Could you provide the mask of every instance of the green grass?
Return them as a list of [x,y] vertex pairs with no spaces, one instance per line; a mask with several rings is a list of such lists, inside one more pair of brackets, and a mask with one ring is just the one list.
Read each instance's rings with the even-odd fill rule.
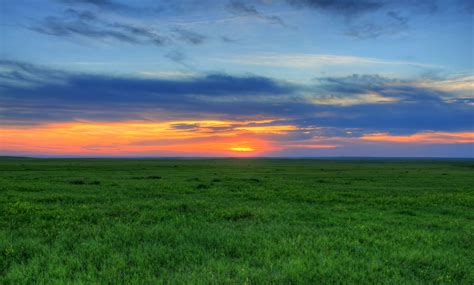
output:
[[55,283],[147,284],[166,283],[182,284],[263,283],[293,284],[362,283],[412,284],[427,283],[474,284],[474,161],[393,161],[270,160],[256,159],[178,160],[48,159],[0,158],[0,284]]

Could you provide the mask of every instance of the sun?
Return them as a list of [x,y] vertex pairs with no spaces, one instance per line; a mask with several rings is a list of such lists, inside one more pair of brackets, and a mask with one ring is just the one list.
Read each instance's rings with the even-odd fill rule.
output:
[[250,152],[254,151],[254,149],[250,147],[234,147],[230,148],[230,150],[238,152]]

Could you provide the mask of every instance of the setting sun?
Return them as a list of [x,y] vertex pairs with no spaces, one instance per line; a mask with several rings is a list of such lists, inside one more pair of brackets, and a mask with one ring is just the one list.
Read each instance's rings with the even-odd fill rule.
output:
[[234,147],[230,148],[230,150],[238,152],[250,152],[254,151],[254,149],[250,147]]

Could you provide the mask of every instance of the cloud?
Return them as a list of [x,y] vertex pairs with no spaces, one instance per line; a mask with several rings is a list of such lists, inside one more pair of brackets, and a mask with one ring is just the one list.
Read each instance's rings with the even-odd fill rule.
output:
[[336,20],[342,20],[343,25],[345,26],[343,34],[347,36],[361,40],[378,38],[382,36],[392,36],[400,34],[409,29],[410,16],[424,14],[433,14],[438,8],[437,1],[427,1],[409,0],[405,1],[387,0],[335,0],[331,1],[323,0],[287,0],[287,4],[297,7],[311,9],[319,12],[323,14],[327,14],[331,17],[336,16]]
[[[470,75],[461,75],[448,78],[428,79],[421,80],[416,82],[416,86],[427,88],[431,88],[447,92],[447,94],[452,95],[454,94],[456,98],[464,97],[466,99],[474,99],[474,76]],[[453,99],[453,96],[444,98],[447,99]]]
[[365,104],[388,103],[397,101],[396,98],[380,96],[382,95],[375,93],[363,93],[361,94],[356,94],[352,96],[336,96],[331,94],[329,95],[318,96],[312,100],[313,103],[323,105],[332,105],[347,106]]
[[176,63],[181,64],[187,66],[187,61],[186,63],[187,58],[186,54],[184,52],[177,50],[173,50],[164,55],[166,56],[165,57]]
[[[48,16],[38,22],[30,24],[27,28],[33,31],[47,35],[64,38],[85,38],[96,41],[107,42],[113,41],[126,43],[134,45],[153,45],[159,47],[167,46],[173,49],[163,56],[178,64],[191,68],[189,61],[186,55],[181,51],[179,42],[192,46],[201,45],[207,41],[208,37],[200,33],[181,27],[176,27],[163,31],[136,23],[140,21],[133,20],[131,21],[123,20],[124,17],[112,17],[113,21],[106,15],[93,12],[90,10],[67,8],[60,16]],[[110,1],[81,1],[74,4],[91,4],[105,9],[109,7],[113,7],[123,9],[127,9],[128,6],[121,7],[118,3]],[[73,1],[64,1],[64,2],[72,5]]]
[[170,126],[174,129],[181,130],[195,130],[199,128],[199,124],[193,123],[192,124],[186,123],[176,123],[178,124],[173,124]]
[[370,94],[383,101],[373,102],[363,100],[349,104],[327,105],[321,116],[305,121],[311,123],[329,127],[360,128],[366,131],[384,130],[388,132],[405,133],[426,130],[474,130],[474,109],[464,102],[443,100],[447,96],[456,96],[440,90],[418,87],[416,82],[388,79],[380,76],[360,75],[352,75],[354,76],[322,78],[314,93],[327,94],[340,100],[357,97],[363,94]]
[[382,142],[403,143],[428,144],[439,144],[462,143],[474,143],[474,132],[452,132],[454,133],[446,132],[420,132],[415,134],[405,135],[393,135],[385,133],[381,133],[365,134],[361,137],[362,140]]
[[351,16],[358,15],[362,13],[370,12],[375,11],[383,7],[384,3],[383,1],[369,0],[334,0],[330,1],[324,0],[286,0],[291,5],[299,7],[304,7],[321,10],[344,15],[345,16]]
[[207,40],[207,37],[199,33],[193,31],[178,27],[173,30],[177,35],[179,39],[187,43],[194,45],[199,45],[203,43]]
[[238,15],[252,17],[260,19],[272,24],[277,24],[287,28],[287,26],[285,23],[280,17],[273,15],[268,15],[264,14],[257,10],[255,6],[240,0],[232,0],[227,4],[227,9],[231,12]]
[[359,39],[374,39],[379,37],[383,35],[395,35],[400,33],[408,29],[408,25],[409,17],[403,16],[398,12],[394,11],[389,11],[385,13],[383,23],[376,23],[372,21],[358,22],[350,22],[344,35]]
[[[220,102],[212,102],[212,98],[221,97],[228,97],[239,98],[270,94],[283,94],[292,93],[294,87],[289,85],[280,83],[267,78],[255,76],[237,77],[221,74],[198,76],[190,78],[176,79],[113,77],[89,74],[62,73],[61,82],[52,82],[46,79],[62,72],[46,69],[31,65],[6,61],[2,61],[3,69],[10,69],[8,80],[2,80],[0,85],[4,89],[0,98],[1,105],[6,109],[1,115],[2,122],[25,121],[35,122],[48,121],[65,121],[75,119],[109,120],[132,119],[144,119],[148,116],[155,118],[159,109],[165,117],[182,116],[191,117],[209,114],[241,113],[237,107]],[[247,108],[246,114],[255,113],[256,108]],[[33,87],[24,85],[31,82],[35,83]],[[24,80],[31,77],[35,80]]]
[[102,8],[110,8],[114,9],[121,8],[125,8],[129,6],[127,6],[122,4],[111,0],[55,0],[62,3],[73,5],[80,4],[87,4]]
[[410,22],[411,18],[421,15],[432,15],[436,13],[441,13],[445,11],[451,11],[458,15],[463,16],[472,14],[474,5],[473,1],[463,0],[445,1],[429,0],[425,1],[415,0],[405,0],[401,1],[393,0],[334,0],[330,1],[324,0],[285,0],[290,5],[296,7],[310,9],[332,17],[336,16],[336,20],[340,19],[345,27],[344,35],[360,40],[373,39],[383,36],[390,36],[399,35],[410,28]]
[[[176,70],[147,70],[139,72],[139,75],[144,77],[147,78],[162,78],[177,79],[192,78],[198,76],[198,74],[194,72],[190,71]],[[169,52],[168,55],[170,55]]]
[[167,43],[169,40],[166,36],[160,35],[156,30],[144,27],[131,24],[119,23],[113,23],[111,26],[115,28],[118,28],[138,38],[142,38],[145,39],[145,42],[148,42],[158,46],[161,46]]
[[122,22],[112,22],[98,17],[98,15],[90,11],[86,11],[71,9],[67,9],[62,16],[58,17],[54,16],[47,17],[37,24],[29,27],[32,30],[41,33],[58,37],[72,37],[77,36],[100,40],[114,40],[134,44],[153,44],[158,46],[162,46],[167,42],[167,38],[153,29],[133,24]]
[[[296,7],[313,9],[318,11],[332,13],[330,14],[343,16],[347,18],[357,18],[366,14],[370,14],[377,13],[381,11],[398,13],[397,10],[412,10],[418,13],[435,13],[438,9],[438,0],[355,0],[334,0],[330,1],[326,0],[285,0],[288,4]],[[456,5],[463,5],[463,2],[470,2],[465,0],[457,0],[461,3],[453,3]]]
[[216,61],[225,62],[236,64],[267,66],[272,66],[302,69],[319,67],[323,65],[404,65],[425,68],[434,68],[439,67],[434,65],[408,61],[386,60],[382,59],[365,57],[338,55],[324,54],[292,54],[270,53],[262,53],[260,54],[246,55],[237,57],[215,58]]
[[225,43],[234,43],[238,42],[238,40],[231,38],[227,36],[220,36],[221,41]]
[[0,60],[0,91],[1,88],[5,89],[18,87],[29,88],[40,86],[46,84],[62,84],[65,80],[64,72],[44,68],[36,65],[10,60]]
[[[56,71],[10,61],[2,62],[3,70],[11,70],[0,81],[1,89],[0,104],[3,108],[0,119],[3,124],[33,124],[77,120],[121,121],[128,120],[214,119],[250,119],[254,118],[278,120],[278,126],[290,125],[296,126],[302,130],[284,129],[289,132],[310,132],[319,127],[342,130],[357,129],[369,132],[404,134],[422,131],[462,131],[474,129],[474,109],[470,103],[462,100],[445,100],[456,96],[454,92],[418,86],[415,82],[398,80],[372,75],[355,75],[347,77],[332,77],[320,78],[313,86],[292,84],[260,76],[234,76],[223,74],[216,74],[179,78],[163,78],[115,77],[93,74],[79,74]],[[274,132],[279,128],[273,127]]]
[[390,84],[396,84],[401,82],[397,80],[391,79],[377,75],[364,75],[352,74],[354,75],[343,77],[326,77],[318,78],[319,83],[319,87],[323,89],[332,93],[355,94],[364,94],[371,91],[375,91],[386,86]]
[[94,8],[98,9],[102,12],[110,12],[124,14],[135,14],[139,15],[152,14],[156,14],[161,10],[157,7],[138,7],[126,4],[122,2],[113,0],[54,0],[57,2],[65,5],[68,7],[76,7],[89,9]]

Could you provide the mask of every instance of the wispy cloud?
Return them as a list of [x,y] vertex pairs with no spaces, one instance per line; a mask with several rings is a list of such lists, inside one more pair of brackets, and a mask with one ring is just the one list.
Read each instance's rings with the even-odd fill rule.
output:
[[[453,9],[459,15],[464,15],[472,13],[472,1],[461,0],[445,1],[408,1],[386,0],[335,0],[331,1],[321,0],[285,0],[290,5],[299,8],[312,10],[321,15],[325,14],[339,21],[343,24],[344,28],[343,34],[347,36],[361,40],[374,39],[385,36],[403,35],[404,32],[409,30],[412,18],[421,15],[432,15],[445,9]],[[439,9],[441,5],[443,9]]]
[[221,41],[227,43],[235,43],[239,41],[237,40],[227,36],[220,36]]
[[[27,28],[38,33],[61,38],[69,38],[73,39],[77,38],[110,43],[110,44],[118,42],[134,45],[152,45],[158,47],[166,47],[170,50],[164,56],[178,64],[191,68],[190,62],[188,58],[182,50],[182,44],[190,46],[200,45],[206,42],[209,38],[202,34],[189,29],[177,26],[160,30],[154,27],[141,24],[132,17],[131,20],[126,17],[111,17],[85,9],[81,6],[81,10],[74,8],[69,8],[63,11],[63,13],[55,16],[49,16],[39,21],[29,24]],[[118,3],[107,1],[80,1],[83,3],[99,6],[102,8],[114,7],[119,10]],[[63,1],[69,5],[72,1]],[[128,9],[125,7],[120,7],[120,9]]]
[[319,54],[289,54],[267,53],[262,54],[258,54],[235,57],[219,58],[214,58],[215,61],[226,62],[236,64],[270,66],[304,69],[317,67],[323,65],[403,65],[427,68],[439,68],[439,66],[428,64],[408,61],[388,60],[366,57],[349,56],[341,55]]
[[248,3],[241,0],[232,0],[227,4],[227,9],[232,13],[241,16],[253,17],[254,18],[261,19],[269,23],[273,24],[277,24],[282,26],[287,27],[286,23],[279,17],[274,15],[267,15],[257,10],[257,8],[253,5]]
[[178,39],[190,44],[194,45],[198,45],[203,43],[207,40],[206,36],[196,32],[180,27],[177,27],[173,29],[174,33],[176,34]]
[[409,17],[403,16],[398,12],[394,11],[389,11],[384,14],[384,18],[383,23],[376,23],[372,21],[363,20],[355,22],[350,22],[344,34],[351,37],[359,39],[375,39],[381,36],[386,35],[395,35],[399,34],[408,29],[408,25]]
[[108,0],[53,0],[56,2],[64,5],[64,6],[90,10],[89,9],[98,10],[102,13],[113,13],[125,15],[136,15],[134,16],[145,15],[158,15],[161,10],[159,5],[155,4],[156,5],[144,6],[137,2],[133,2],[130,4],[125,4],[124,1]]
[[30,26],[29,29],[41,33],[58,37],[74,37],[76,36],[99,40],[114,40],[134,44],[151,44],[159,46],[163,45],[168,41],[167,37],[158,32],[157,30],[134,24],[123,22],[118,22],[106,20],[100,17],[96,14],[92,12],[72,9],[67,9],[62,16],[51,16],[47,17],[38,23]]
[[361,137],[362,140],[382,142],[400,143],[423,144],[441,144],[464,143],[474,143],[474,132],[434,132],[431,131],[427,132],[421,132],[413,134],[407,135],[394,135],[385,133],[381,133],[365,134]]
[[129,10],[131,7],[115,1],[111,0],[55,0],[58,2],[71,5],[84,5],[82,4],[90,5],[106,9],[124,9]]
[[469,97],[474,98],[474,75],[460,75],[462,76],[457,76],[449,78],[443,79],[430,79],[420,80],[416,82],[416,85],[422,87],[438,89],[443,91],[450,92],[456,92],[460,93],[465,96]]
[[330,1],[324,0],[286,0],[291,5],[319,10],[326,11],[347,16],[353,16],[368,12],[374,11],[379,9],[384,6],[385,1],[375,0],[334,0]]

